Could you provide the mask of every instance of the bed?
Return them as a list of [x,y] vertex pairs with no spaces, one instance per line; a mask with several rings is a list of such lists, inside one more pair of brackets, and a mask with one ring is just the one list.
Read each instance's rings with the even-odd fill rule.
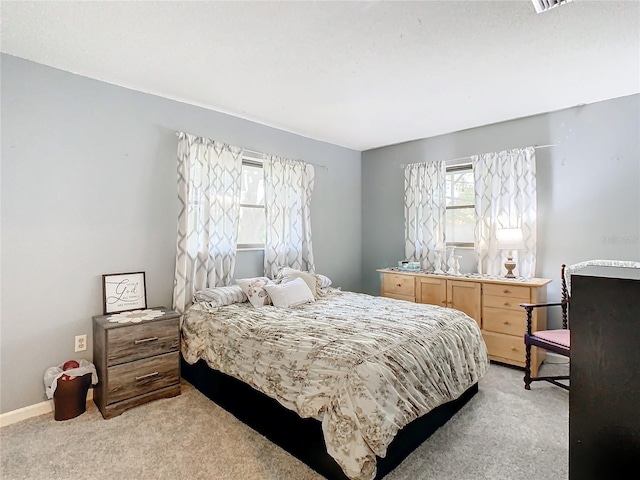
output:
[[288,308],[269,306],[255,308],[249,301],[219,306],[197,301],[183,316],[181,343],[183,377],[223,407],[329,479],[369,480],[379,478],[395,467],[428,436],[459,410],[477,391],[479,379],[485,374],[489,364],[486,348],[477,323],[462,312],[453,309],[407,302],[328,288],[316,301]]

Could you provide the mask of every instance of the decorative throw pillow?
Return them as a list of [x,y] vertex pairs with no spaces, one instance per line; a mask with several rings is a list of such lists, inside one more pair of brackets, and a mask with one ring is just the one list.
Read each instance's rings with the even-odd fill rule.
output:
[[248,298],[239,285],[229,285],[231,286],[214,287],[201,290],[194,294],[194,302],[209,302],[213,306],[223,306],[230,305],[234,303],[241,303],[246,302]]
[[312,293],[314,297],[314,299],[318,297],[317,288],[318,290],[318,280],[315,274],[310,273],[288,267],[281,267],[278,272],[276,276],[280,283],[287,283],[297,278],[301,278],[307,285]]
[[274,307],[286,308],[316,301],[312,292],[306,283],[302,278],[298,277],[287,282],[279,284],[271,283],[265,285],[264,287],[268,293]]
[[321,274],[315,274],[316,276],[320,281],[320,288],[326,288],[332,285],[332,280],[326,276]]
[[248,298],[250,302],[255,308],[259,308],[268,305],[272,304],[271,300],[267,292],[263,287],[269,283],[273,283],[268,277],[256,277],[254,278],[236,279],[236,282],[241,288],[244,293]]

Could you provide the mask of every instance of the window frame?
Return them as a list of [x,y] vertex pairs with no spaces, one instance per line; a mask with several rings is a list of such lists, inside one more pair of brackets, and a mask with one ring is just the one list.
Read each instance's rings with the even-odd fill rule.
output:
[[[242,168],[246,165],[263,169],[264,167],[262,159],[257,157],[252,156],[246,152],[243,152],[242,157]],[[237,243],[236,250],[241,251],[264,250],[265,246],[265,243]],[[240,203],[240,208],[249,208],[262,209],[265,215],[265,223],[266,221],[266,205],[264,204]],[[240,227],[240,222],[237,226]]]
[[[445,166],[445,173],[446,177],[449,173],[465,171],[473,172],[472,165],[469,161],[462,163],[457,163]],[[445,233],[445,247],[462,247],[471,248],[475,247],[475,241],[469,242],[459,242],[447,241]],[[457,205],[445,206],[445,232],[447,223],[446,216],[446,211],[461,209],[467,209],[471,208],[475,211],[475,201],[471,204]],[[447,178],[445,178],[445,185],[447,181]]]

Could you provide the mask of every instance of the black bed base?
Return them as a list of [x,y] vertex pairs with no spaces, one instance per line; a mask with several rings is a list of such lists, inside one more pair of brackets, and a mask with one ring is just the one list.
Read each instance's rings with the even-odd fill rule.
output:
[[[345,473],[331,456],[327,453],[320,422],[311,418],[303,419],[296,413],[283,407],[280,403],[241,381],[218,371],[210,369],[202,359],[192,366],[181,359],[182,377],[217,404],[325,477],[330,480],[347,480]],[[377,480],[382,478],[402,462],[407,456],[465,405],[478,391],[478,383],[472,386],[457,399],[442,405],[404,427],[388,447],[386,457],[377,459]]]

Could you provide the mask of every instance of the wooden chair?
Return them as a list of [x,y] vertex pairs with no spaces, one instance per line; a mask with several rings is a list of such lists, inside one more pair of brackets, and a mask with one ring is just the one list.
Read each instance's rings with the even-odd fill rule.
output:
[[[569,391],[569,386],[559,381],[562,380],[568,380],[570,375],[545,376],[531,377],[531,347],[537,347],[570,358],[570,333],[568,317],[570,297],[565,276],[565,264],[563,264],[561,270],[561,301],[556,303],[526,304],[519,304],[525,309],[527,317],[527,329],[524,336],[525,350],[525,374],[524,379],[525,385],[525,389],[530,390],[531,383],[535,381],[546,381]],[[562,328],[553,330],[532,331],[532,317],[534,309],[541,308],[555,307],[560,306],[562,310]]]

